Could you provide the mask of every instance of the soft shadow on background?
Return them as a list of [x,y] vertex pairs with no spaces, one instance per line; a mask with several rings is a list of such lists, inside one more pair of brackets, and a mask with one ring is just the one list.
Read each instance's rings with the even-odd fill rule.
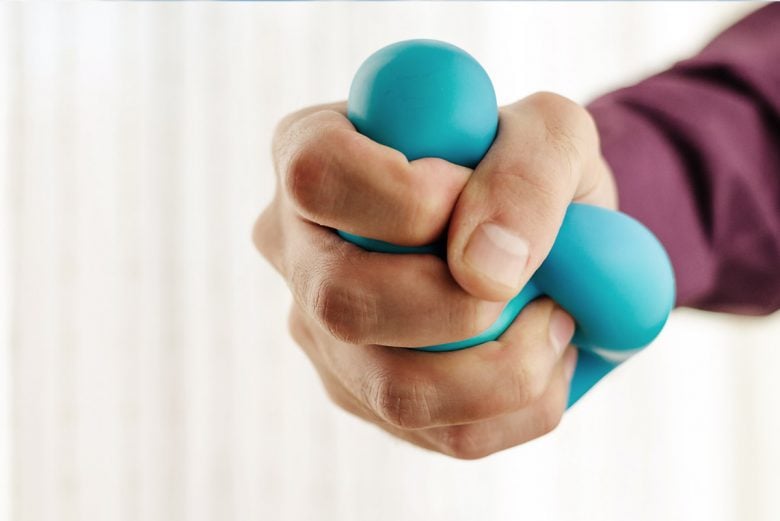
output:
[[456,461],[411,447],[347,415],[328,402],[313,369],[286,334],[287,288],[250,245],[250,226],[275,189],[269,149],[274,123],[284,114],[305,105],[345,98],[354,69],[373,51],[396,40],[421,36],[449,40],[474,54],[493,78],[501,104],[540,90],[552,90],[581,101],[640,78],[696,51],[715,34],[756,4],[379,4],[112,4],[0,5],[0,172],[2,179],[0,338],[0,466],[0,512],[15,520],[426,520],[521,519],[678,520],[779,519],[780,413],[776,373],[780,365],[780,315],[760,320],[678,310],[656,343],[610,376],[567,414],[558,430],[544,438],[477,462]]

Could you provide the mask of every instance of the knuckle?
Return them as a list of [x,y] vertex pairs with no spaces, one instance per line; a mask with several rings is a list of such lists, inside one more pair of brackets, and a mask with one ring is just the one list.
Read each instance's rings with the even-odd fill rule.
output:
[[307,115],[311,112],[312,108],[308,107],[288,114],[278,121],[274,129],[272,139],[272,157],[275,168],[280,169],[280,167],[289,163],[290,156],[294,153],[301,141],[306,135],[305,131],[306,127],[301,125],[302,120],[306,119]]
[[469,424],[446,427],[441,429],[439,438],[441,451],[446,454],[457,459],[470,460],[479,459],[487,456],[495,452],[494,446],[492,442],[492,435],[484,429]]
[[545,128],[547,140],[564,154],[570,161],[578,160],[594,150],[598,142],[596,126],[591,114],[583,107],[574,101],[553,93],[543,92],[535,94],[534,102],[541,113]]
[[366,295],[349,284],[343,282],[350,280],[342,277],[327,275],[320,280],[314,293],[312,305],[315,317],[331,336],[343,342],[353,344],[367,343],[364,333],[366,331],[367,301]]
[[368,392],[368,400],[372,407],[380,417],[391,425],[401,429],[418,429],[432,426],[434,419],[434,409],[437,399],[437,390],[434,384],[413,378],[405,378],[399,375],[384,374],[374,378]]
[[307,107],[288,113],[276,123],[273,133],[274,141],[284,136],[289,133],[290,129],[296,122],[304,117],[309,109],[311,108]]
[[576,127],[587,124],[590,119],[590,115],[581,105],[570,99],[560,95],[550,92],[539,92],[531,95],[531,100],[542,112],[548,118],[557,120],[561,126],[570,127]]
[[311,215],[317,213],[321,191],[325,179],[328,166],[328,160],[321,143],[322,138],[318,137],[307,143],[291,156],[284,174],[284,185],[289,198],[298,210],[302,213]]
[[543,107],[555,106],[566,101],[568,99],[556,93],[549,91],[537,91],[528,97],[528,100],[536,105]]

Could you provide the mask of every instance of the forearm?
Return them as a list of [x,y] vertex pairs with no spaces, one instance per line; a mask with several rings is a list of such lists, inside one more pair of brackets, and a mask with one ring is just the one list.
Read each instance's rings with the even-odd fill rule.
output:
[[757,11],[720,35],[698,55],[636,85],[603,96],[588,106],[600,131],[603,154],[615,173],[621,209],[639,219],[655,232],[669,252],[678,279],[677,305],[762,315],[780,309],[780,5],[776,4]]

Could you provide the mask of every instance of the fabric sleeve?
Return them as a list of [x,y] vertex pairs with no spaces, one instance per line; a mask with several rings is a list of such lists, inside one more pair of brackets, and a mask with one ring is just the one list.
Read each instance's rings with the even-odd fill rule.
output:
[[603,154],[616,176],[621,210],[643,222],[657,235],[670,254],[677,281],[677,305],[732,313],[767,314],[780,308],[780,4],[771,4],[751,14],[719,35],[699,54],[637,84],[602,96],[588,106],[600,132]]

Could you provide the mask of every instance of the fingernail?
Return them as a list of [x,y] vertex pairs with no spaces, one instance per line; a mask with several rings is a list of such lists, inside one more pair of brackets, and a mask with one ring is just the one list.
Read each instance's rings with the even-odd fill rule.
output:
[[464,252],[464,262],[488,278],[502,285],[515,289],[519,284],[527,262],[529,253],[529,246],[527,241],[502,227],[492,223],[483,223],[473,232]]
[[575,327],[574,321],[568,313],[559,308],[555,308],[550,318],[549,327],[550,340],[556,352],[557,356],[561,355],[573,336]]
[[571,354],[568,355],[564,361],[564,365],[563,369],[564,371],[564,375],[567,381],[571,382],[573,375],[575,371],[578,354],[577,350],[573,348]]

